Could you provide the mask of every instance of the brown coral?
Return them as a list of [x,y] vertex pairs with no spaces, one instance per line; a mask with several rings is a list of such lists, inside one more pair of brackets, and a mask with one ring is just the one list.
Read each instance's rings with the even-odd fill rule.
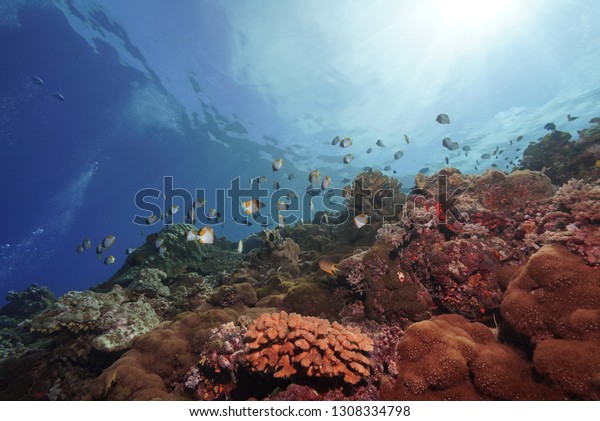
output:
[[544,380],[556,389],[565,391],[570,398],[600,400],[600,323],[600,273],[597,269],[586,266],[580,258],[559,245],[550,245],[542,247],[517,274],[509,284],[500,308],[507,324],[503,332],[508,339],[515,337],[514,333],[528,340],[534,348],[533,355],[534,367]]
[[528,263],[520,270],[509,284],[501,305],[502,314],[509,326],[518,333],[525,336],[534,344],[550,338],[573,339],[585,340],[590,339],[600,340],[600,272],[585,265],[580,258],[569,252],[564,246],[556,245],[546,245],[530,258]]
[[331,324],[326,320],[313,317],[305,317],[295,313],[282,312],[278,313],[263,314],[250,325],[244,340],[247,345],[246,360],[252,371],[273,373],[275,378],[286,378],[296,374],[318,377],[333,378],[341,377],[346,383],[355,384],[370,374],[370,362],[367,353],[373,350],[373,342],[357,328],[345,327],[335,322]]
[[498,343],[491,330],[482,324],[469,322],[460,315],[444,315],[410,325],[398,345],[396,362],[399,372],[395,382],[386,381],[382,387],[380,396],[382,400],[432,399],[436,400],[515,399],[527,400],[554,399],[561,397],[545,386],[535,382],[531,375],[531,365],[519,353],[509,346]]

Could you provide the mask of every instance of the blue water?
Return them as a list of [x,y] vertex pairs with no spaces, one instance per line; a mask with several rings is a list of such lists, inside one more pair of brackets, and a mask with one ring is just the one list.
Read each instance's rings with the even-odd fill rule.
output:
[[[444,157],[465,173],[480,173],[494,162],[487,162],[475,170],[475,158],[499,145],[518,157],[528,142],[543,136],[548,121],[573,134],[600,113],[600,49],[600,12],[596,1],[514,1],[491,17],[440,7],[440,1],[319,2],[233,1],[85,1],[3,1],[0,8],[0,165],[2,213],[0,220],[0,298],[10,289],[22,289],[33,282],[47,285],[58,294],[74,289],[85,289],[108,278],[125,261],[124,249],[139,245],[147,235],[163,226],[141,227],[131,223],[138,210],[133,202],[136,192],[146,187],[161,188],[163,176],[173,176],[176,187],[207,190],[208,208],[215,205],[214,189],[226,187],[238,175],[246,186],[249,178],[265,175],[287,187],[305,191],[308,172],[317,168],[340,188],[344,177],[351,178],[366,165],[378,170],[389,164],[408,188],[417,170],[426,166],[433,172],[445,166]],[[105,266],[90,250],[78,255],[74,249],[88,236],[94,246],[109,233],[117,237],[114,266]],[[225,226],[216,227],[216,233],[236,241],[262,228],[235,225],[226,217]],[[441,148],[441,139],[447,136],[472,149],[469,157]],[[346,151],[330,145],[335,135],[353,137],[354,145]],[[281,157],[285,166],[278,174],[271,171],[272,160]],[[435,115],[449,113],[451,125],[437,125]],[[348,151],[356,156],[349,166],[340,161]],[[526,139],[509,147],[508,142],[521,134]],[[45,80],[43,88],[31,81],[31,75]],[[51,95],[55,91],[65,96],[63,103]],[[565,120],[568,112],[580,118],[572,122]],[[386,148],[374,146],[378,137],[384,140]],[[392,159],[397,150],[405,152],[401,160]],[[405,144],[403,134],[410,136],[410,145]]]

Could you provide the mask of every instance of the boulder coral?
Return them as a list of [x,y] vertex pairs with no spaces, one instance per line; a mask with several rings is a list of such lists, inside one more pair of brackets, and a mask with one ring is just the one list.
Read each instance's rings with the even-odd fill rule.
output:
[[184,397],[186,371],[196,363],[203,345],[210,336],[211,330],[238,317],[234,311],[210,310],[203,313],[189,313],[180,315],[177,320],[164,323],[134,341],[132,349],[126,352],[100,375],[96,381],[89,398],[96,399],[125,400],[149,400],[156,399],[167,400],[180,399]]
[[554,244],[542,247],[516,274],[509,284],[501,305],[504,321],[502,334],[508,339],[528,341],[533,351],[533,364],[541,378],[555,389],[565,391],[570,399],[600,400],[600,273],[598,269],[587,266],[581,258],[571,253],[563,246]]
[[355,384],[370,374],[370,360],[367,354],[373,350],[373,341],[357,328],[346,327],[336,322],[330,324],[328,320],[311,317],[305,317],[295,313],[282,312],[263,314],[250,325],[244,339],[246,346],[246,359],[250,371],[272,373],[274,378],[286,378],[296,375],[326,378],[340,378],[346,383]]
[[470,322],[460,315],[441,315],[426,321],[421,321],[410,326],[398,343],[396,365],[398,372],[396,379],[384,381],[380,390],[380,399],[388,400],[522,400],[558,399],[563,395],[554,392],[543,384],[536,383],[531,374],[532,370],[531,363],[524,359],[520,353],[513,348],[498,342],[491,329],[480,323]]
[[585,265],[581,258],[571,253],[563,246],[554,244],[542,247],[538,252],[531,256],[527,264],[519,270],[508,286],[501,305],[502,315],[509,328],[528,339],[534,345],[546,339],[600,340],[600,271]]

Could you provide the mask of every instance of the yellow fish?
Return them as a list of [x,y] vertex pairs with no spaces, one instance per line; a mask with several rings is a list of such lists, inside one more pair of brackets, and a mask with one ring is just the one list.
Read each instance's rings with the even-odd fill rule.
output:
[[319,266],[321,270],[322,270],[330,275],[334,275],[338,270],[333,263],[327,260],[323,259],[322,258],[319,262]]

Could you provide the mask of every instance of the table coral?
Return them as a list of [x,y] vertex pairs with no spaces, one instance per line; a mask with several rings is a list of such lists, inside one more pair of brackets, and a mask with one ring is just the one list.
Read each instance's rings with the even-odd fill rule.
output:
[[274,378],[287,378],[296,374],[309,376],[328,378],[342,378],[346,383],[355,384],[370,374],[368,353],[373,350],[373,341],[357,328],[345,327],[336,322],[330,324],[328,320],[311,317],[305,317],[295,313],[282,312],[278,313],[263,314],[250,325],[244,340],[247,345],[246,359],[251,371],[273,373]]

